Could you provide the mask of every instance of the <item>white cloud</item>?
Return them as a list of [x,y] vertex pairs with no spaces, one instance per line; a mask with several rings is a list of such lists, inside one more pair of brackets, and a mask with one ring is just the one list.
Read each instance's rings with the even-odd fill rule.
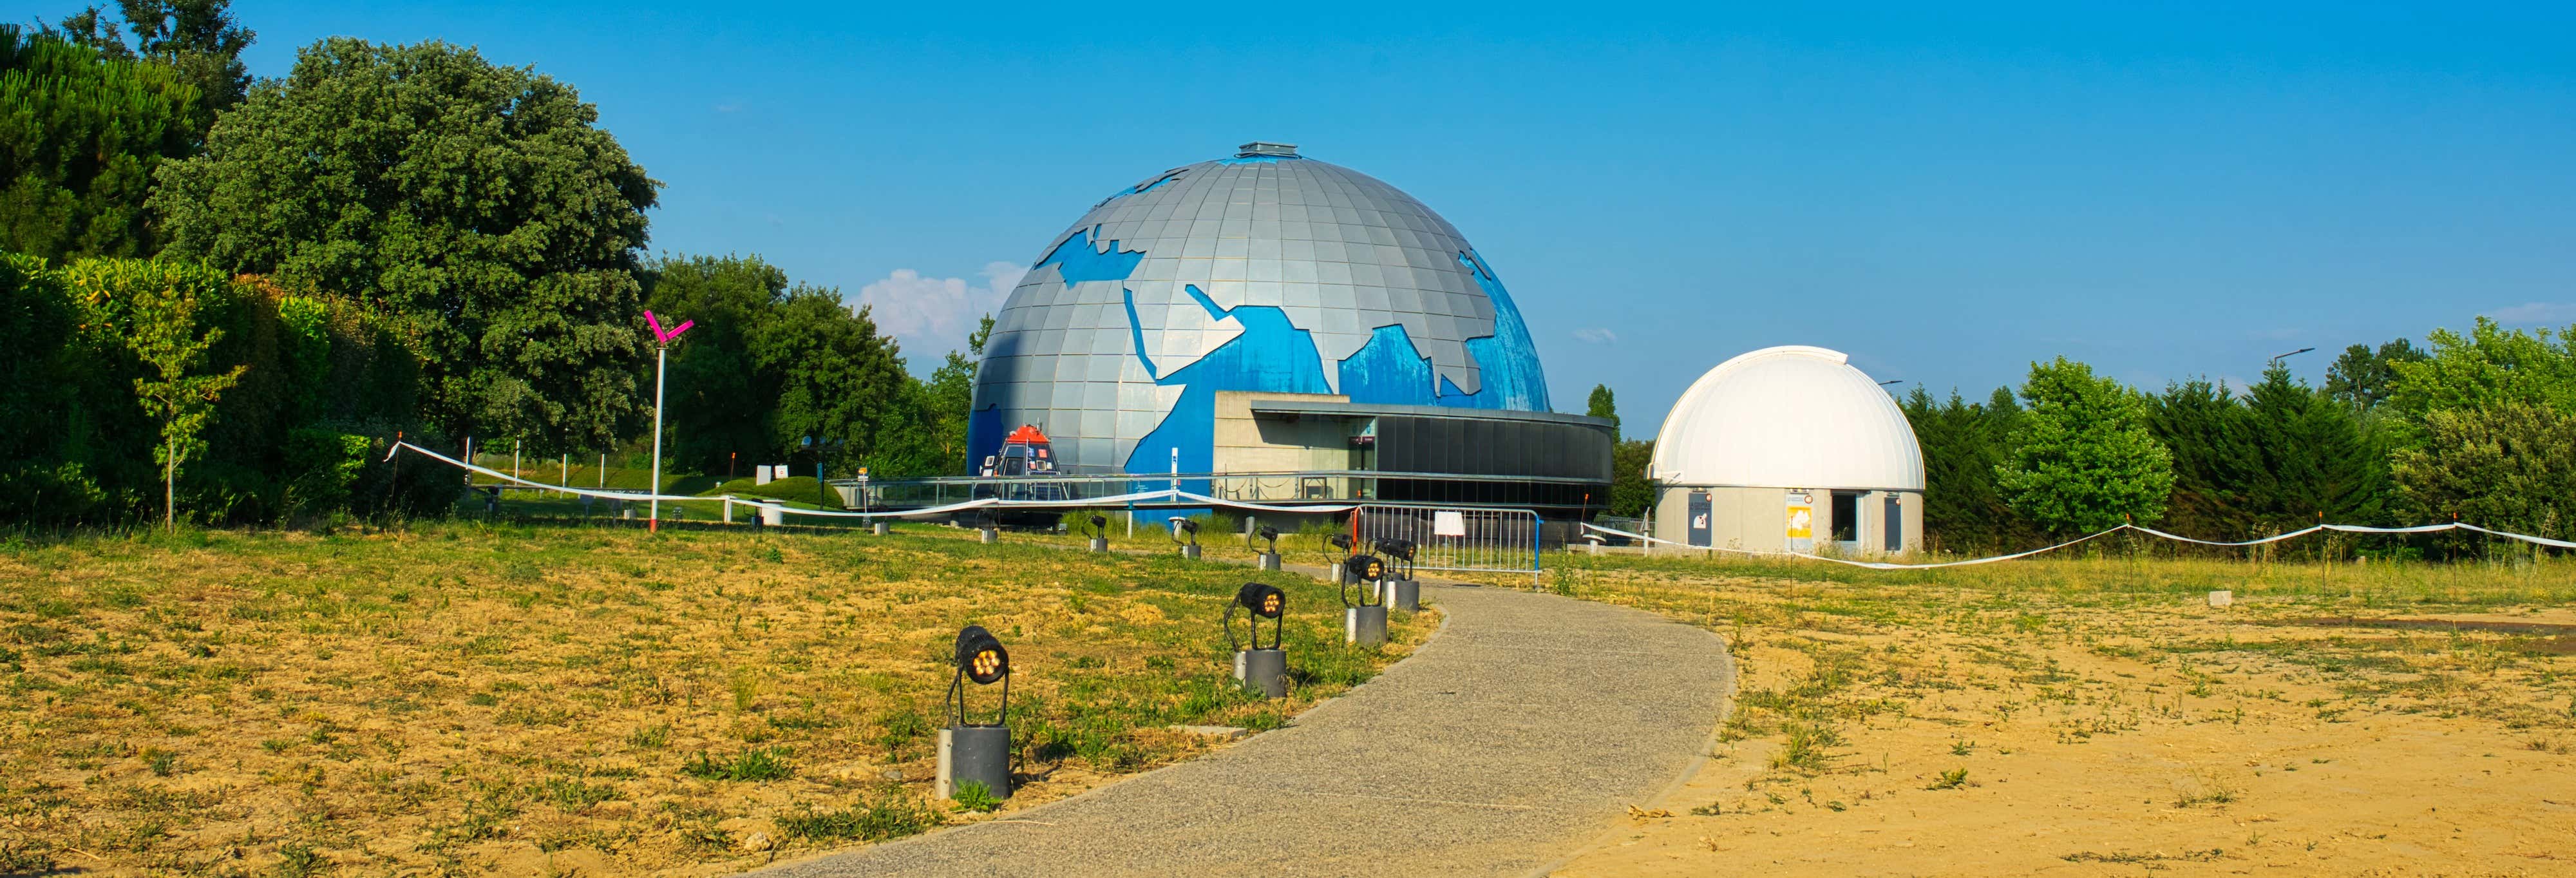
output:
[[2507,324],[2558,323],[2576,321],[2576,303],[2554,303],[2533,302],[2525,304],[2491,310],[2485,315]]
[[1577,340],[1593,344],[1613,344],[1617,342],[1618,338],[1615,332],[1610,329],[1601,327],[1591,327],[1574,329],[1573,334]]
[[1014,263],[998,261],[987,264],[980,272],[981,282],[971,282],[964,278],[925,277],[912,268],[896,269],[888,277],[867,284],[858,292],[857,307],[868,307],[880,332],[897,337],[909,359],[940,356],[951,350],[964,351],[967,337],[976,328],[982,316],[996,313],[1028,268]]

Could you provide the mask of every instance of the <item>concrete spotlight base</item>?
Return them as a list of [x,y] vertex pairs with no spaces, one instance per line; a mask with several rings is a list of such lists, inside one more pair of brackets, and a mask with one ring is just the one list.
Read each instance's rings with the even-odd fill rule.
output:
[[1375,646],[1383,644],[1387,638],[1388,614],[1385,605],[1350,607],[1346,611],[1346,642],[1362,646]]
[[1105,553],[1109,551],[1108,540],[1104,537],[1096,536],[1089,539],[1089,551],[1095,553]]
[[1202,551],[1200,546],[1192,544],[1186,544],[1181,547],[1181,556],[1186,559],[1191,560],[1200,560],[1202,556]]
[[990,526],[985,526],[979,530],[981,544],[994,544],[998,542],[998,530]]
[[1330,565],[1331,575],[1331,581],[1338,586],[1347,584],[1349,574],[1348,569],[1342,564],[1337,562]]
[[1389,607],[1409,612],[1419,612],[1419,580],[1386,580],[1382,582],[1384,603]]
[[1235,677],[1247,691],[1259,692],[1266,698],[1282,698],[1286,696],[1287,683],[1284,651],[1279,649],[1239,650],[1235,656]]
[[879,536],[889,535],[890,530],[889,525],[884,522],[881,521],[872,523],[871,528],[871,534]]
[[968,781],[981,781],[997,800],[1010,796],[1010,732],[1007,726],[968,726],[943,727],[938,733],[935,795],[939,798],[954,798],[958,785]]
[[768,526],[783,525],[785,521],[785,511],[783,506],[764,504],[760,507],[760,520],[763,525]]
[[1262,552],[1256,554],[1257,562],[1257,569],[1265,571],[1276,571],[1281,569],[1281,557],[1275,553]]

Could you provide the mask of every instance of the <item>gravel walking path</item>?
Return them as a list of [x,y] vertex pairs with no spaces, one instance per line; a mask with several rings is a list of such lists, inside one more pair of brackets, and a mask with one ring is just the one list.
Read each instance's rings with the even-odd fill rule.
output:
[[1219,752],[1013,815],[1014,820],[979,823],[775,869],[777,876],[1366,875],[1524,875],[1561,860],[1695,766],[1730,696],[1734,667],[1719,636],[1644,612],[1526,591],[1426,583],[1423,596],[1447,614],[1443,629],[1430,642],[1374,679],[1308,712],[1290,727],[1261,734]]

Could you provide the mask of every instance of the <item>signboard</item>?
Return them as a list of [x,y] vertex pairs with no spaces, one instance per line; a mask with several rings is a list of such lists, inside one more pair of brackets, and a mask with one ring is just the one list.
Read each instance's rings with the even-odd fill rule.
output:
[[1688,527],[1687,543],[1692,546],[1707,547],[1712,545],[1712,527],[1713,509],[1710,494],[1704,491],[1691,491],[1687,497]]
[[1455,510],[1437,510],[1434,514],[1434,525],[1433,532],[1435,536],[1462,537],[1467,536],[1463,512]]
[[1807,552],[1812,550],[1812,537],[1814,518],[1812,493],[1803,491],[1794,491],[1786,493],[1785,516],[1785,539],[1787,551]]

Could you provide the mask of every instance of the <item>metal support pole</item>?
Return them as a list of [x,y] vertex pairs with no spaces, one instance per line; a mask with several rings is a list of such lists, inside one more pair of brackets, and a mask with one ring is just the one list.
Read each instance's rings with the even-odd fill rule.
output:
[[659,485],[662,444],[664,376],[667,358],[667,346],[657,346],[656,402],[655,409],[651,482],[650,486],[651,505],[648,517],[648,529],[657,530],[658,522]]

